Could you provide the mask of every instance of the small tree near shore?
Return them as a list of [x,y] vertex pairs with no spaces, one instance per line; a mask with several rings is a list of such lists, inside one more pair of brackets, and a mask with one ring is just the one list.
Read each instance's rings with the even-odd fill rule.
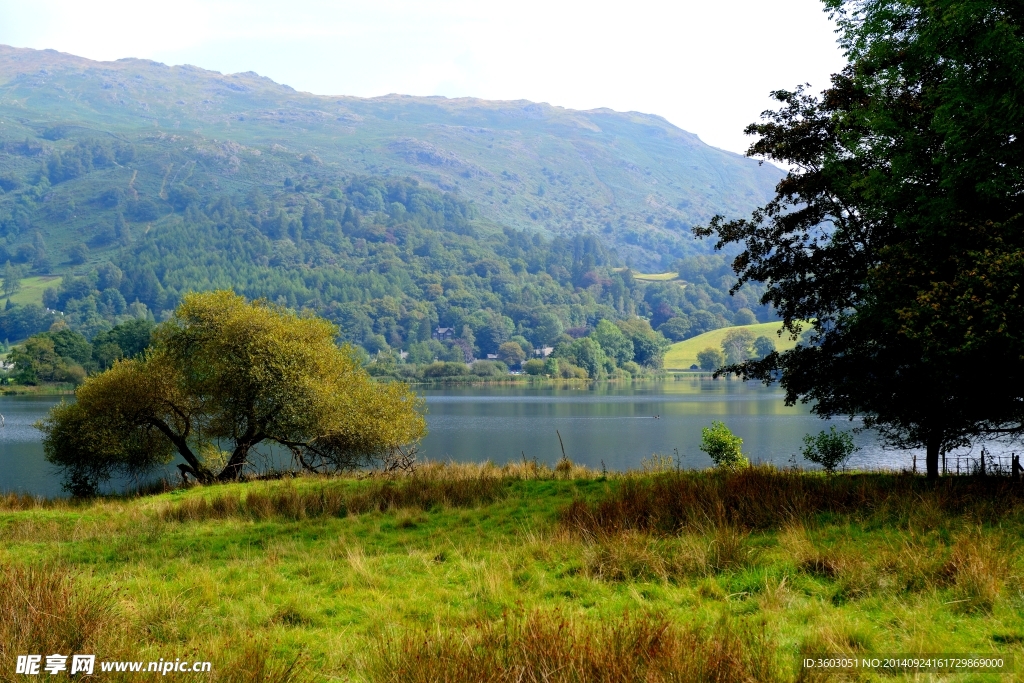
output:
[[741,467],[749,464],[749,460],[741,453],[742,438],[733,434],[725,424],[719,421],[713,421],[711,427],[702,427],[702,440],[700,449],[708,454],[718,468],[732,468]]
[[849,432],[837,430],[833,424],[828,431],[821,431],[816,437],[808,434],[803,437],[804,447],[801,454],[806,460],[822,466],[829,474],[833,474],[837,469],[843,466],[857,449]]
[[720,351],[712,347],[708,347],[697,353],[696,359],[701,370],[708,371],[714,371],[725,365],[725,355]]
[[350,469],[398,455],[425,434],[425,422],[418,410],[421,402],[403,383],[378,384],[364,371],[353,349],[335,345],[336,328],[324,319],[292,312],[264,301],[249,302],[229,291],[186,295],[173,317],[154,331],[152,347],[140,358],[119,361],[109,370],[86,380],[76,393],[76,402],[58,404],[40,424],[47,460],[63,470],[66,488],[74,494],[89,494],[112,476],[140,477],[170,463],[177,453],[185,462],[178,466],[182,473],[201,482],[236,480],[249,468],[254,448],[268,442],[290,451],[296,468],[316,472]]

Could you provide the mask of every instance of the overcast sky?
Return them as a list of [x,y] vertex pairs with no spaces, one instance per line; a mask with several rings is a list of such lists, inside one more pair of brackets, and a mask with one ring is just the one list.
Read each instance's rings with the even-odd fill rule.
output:
[[820,90],[843,64],[832,25],[822,11],[820,0],[704,0],[589,2],[514,0],[288,0],[177,0],[168,3],[133,0],[0,0],[0,43],[22,47],[51,48],[98,60],[139,57],[171,64],[190,64],[226,73],[252,70],[300,90],[327,95],[375,96],[392,93],[534,100],[577,109],[604,107],[657,114],[715,146],[742,153],[750,143],[741,130],[770,105],[769,91],[808,82]]

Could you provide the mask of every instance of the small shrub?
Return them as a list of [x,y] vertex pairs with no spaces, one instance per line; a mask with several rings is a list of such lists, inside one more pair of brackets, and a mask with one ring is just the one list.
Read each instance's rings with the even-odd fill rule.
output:
[[823,467],[829,474],[833,474],[837,469],[843,466],[857,449],[850,432],[837,430],[833,424],[828,431],[821,431],[816,437],[808,434],[803,437],[804,448],[802,450],[802,456],[807,460]]
[[523,365],[523,370],[529,375],[541,375],[545,374],[545,361],[538,359],[533,359],[526,361]]
[[717,467],[724,468],[735,468],[750,464],[741,452],[742,439],[734,434],[721,421],[714,421],[711,427],[702,428],[702,441],[699,449],[708,454]]

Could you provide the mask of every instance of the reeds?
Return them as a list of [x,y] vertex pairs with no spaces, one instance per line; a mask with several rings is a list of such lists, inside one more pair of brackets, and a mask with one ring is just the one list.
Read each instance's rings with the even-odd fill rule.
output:
[[466,476],[467,470],[430,470],[395,479],[372,479],[355,488],[325,480],[319,485],[306,485],[301,488],[290,483],[262,491],[250,489],[245,496],[230,492],[211,496],[195,495],[160,509],[158,515],[165,521],[194,521],[229,518],[267,519],[277,517],[292,519],[335,517],[396,509],[428,510],[449,507],[471,507],[492,502],[504,495],[511,478],[477,467],[476,476]]
[[721,623],[712,630],[682,627],[658,615],[627,616],[598,624],[573,621],[557,613],[535,612],[524,618],[507,618],[500,624],[482,623],[471,629],[418,632],[383,637],[365,665],[372,680],[393,683],[475,682],[571,683],[676,682],[769,683],[780,679],[775,646],[764,632],[739,624]]
[[933,483],[909,474],[866,474],[829,477],[765,466],[728,470],[674,471],[644,477],[626,476],[605,499],[597,502],[576,501],[562,512],[560,521],[570,529],[592,534],[635,530],[667,534],[677,533],[682,529],[699,529],[709,525],[753,529],[778,529],[792,523],[812,521],[818,515],[831,514],[864,518],[881,514],[889,521],[907,520],[918,514],[964,514],[983,520],[997,519],[1024,510],[1024,490],[1013,480],[991,477],[947,477]]
[[584,573],[592,578],[613,582],[646,581],[680,582],[688,578],[707,576],[730,570],[738,570],[750,565],[757,559],[758,551],[750,542],[749,533],[733,527],[719,526],[698,534],[686,534],[676,538],[665,538],[642,532],[628,531],[589,538],[583,547]]
[[0,681],[14,680],[14,665],[17,655],[62,653],[91,651],[99,637],[113,626],[114,618],[109,597],[101,592],[84,589],[66,567],[51,564],[34,566],[0,565],[0,663]]

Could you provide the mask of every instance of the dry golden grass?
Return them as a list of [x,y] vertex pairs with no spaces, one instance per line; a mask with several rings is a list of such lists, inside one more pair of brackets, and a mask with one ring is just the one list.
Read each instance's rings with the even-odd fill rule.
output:
[[647,477],[626,476],[607,497],[597,502],[576,501],[562,512],[561,522],[568,527],[584,533],[614,533],[631,529],[672,535],[680,530],[723,525],[746,529],[778,529],[794,523],[813,521],[818,514],[830,514],[858,518],[882,515],[891,523],[926,523],[938,513],[970,516],[984,521],[1024,512],[1024,496],[1019,485],[1005,477],[948,477],[932,483],[911,474],[877,474],[836,477],[812,476],[796,470],[781,470],[769,465],[729,470],[671,471]]
[[109,595],[81,589],[68,568],[60,565],[40,565],[34,566],[2,565],[0,569],[0,662],[4,662],[4,667],[0,668],[0,680],[5,680],[17,655],[31,653],[84,652],[95,646],[100,637],[115,622]]
[[508,617],[501,623],[482,623],[465,633],[431,631],[382,637],[378,649],[368,657],[367,668],[373,680],[395,683],[477,682],[510,683],[633,683],[637,681],[687,683],[691,682],[768,683],[778,680],[777,652],[764,632],[724,622],[711,631],[680,627],[657,615],[624,616],[618,620],[597,624],[578,622],[550,612],[535,612],[524,618]]

